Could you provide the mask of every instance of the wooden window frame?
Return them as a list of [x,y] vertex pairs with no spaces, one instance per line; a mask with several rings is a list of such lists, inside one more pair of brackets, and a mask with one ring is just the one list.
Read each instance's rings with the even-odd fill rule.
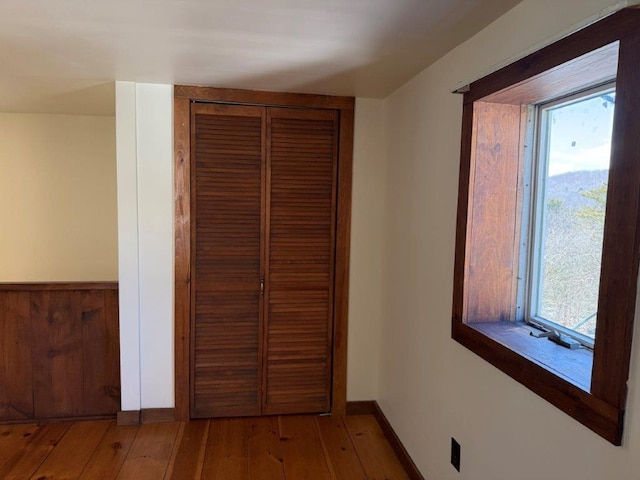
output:
[[339,137],[336,234],[334,321],[331,412],[340,415],[346,414],[347,348],[349,265],[351,210],[354,116],[355,97],[347,97],[258,91],[175,85],[174,90],[174,195],[175,219],[175,420],[186,421],[190,418],[189,380],[190,372],[190,333],[191,299],[190,290],[191,268],[190,175],[191,122],[190,105],[196,101],[235,104],[301,108],[331,109],[339,111]]
[[[640,10],[638,6],[621,10],[471,84],[464,95],[453,295],[452,338],[615,445],[621,446],[635,311],[640,249],[640,89]],[[618,60],[613,67],[616,80],[616,106],[604,236],[597,325],[598,336],[595,345],[590,387],[583,387],[514,347],[473,327],[474,322],[510,323],[516,320],[515,279],[518,269],[519,214],[521,207],[523,149],[526,142],[523,125],[528,104],[552,99],[564,93],[587,86],[584,82],[603,80],[607,73],[597,71],[602,59],[598,54],[613,44],[619,49]],[[494,165],[510,171],[481,176],[475,171],[477,148],[480,109],[488,104],[496,108],[496,116],[511,115],[504,138],[495,139]],[[482,188],[482,182],[504,182],[505,197],[494,201],[505,201],[508,221],[493,222],[505,231],[503,235],[492,233],[488,221],[474,211],[474,189]],[[472,240],[491,234],[496,255],[487,255],[478,261]],[[494,283],[483,294],[482,304],[474,303],[481,283],[470,274],[470,264],[475,261],[483,273],[485,282]],[[474,237],[473,228],[480,232]]]

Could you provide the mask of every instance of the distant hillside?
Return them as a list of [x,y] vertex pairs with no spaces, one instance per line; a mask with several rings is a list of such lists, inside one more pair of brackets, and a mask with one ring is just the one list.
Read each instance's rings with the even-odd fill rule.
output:
[[608,170],[596,170],[594,171],[586,171],[570,172],[549,177],[547,188],[547,200],[556,199],[562,201],[562,206],[570,210],[574,210],[581,209],[585,207],[593,206],[594,201],[584,197],[580,193],[592,190],[606,183],[608,179]]
[[[608,170],[571,172],[554,176],[548,178],[542,270],[544,274],[540,314],[547,319],[594,338],[596,319],[604,218],[604,204],[596,193],[608,180]],[[588,192],[592,198],[587,197]]]

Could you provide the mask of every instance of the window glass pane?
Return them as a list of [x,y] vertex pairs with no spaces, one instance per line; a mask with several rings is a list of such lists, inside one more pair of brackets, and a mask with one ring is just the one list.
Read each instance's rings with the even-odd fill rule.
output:
[[535,315],[591,338],[595,340],[595,332],[605,210],[615,98],[615,91],[609,90],[589,97],[548,108],[543,111],[543,143],[541,150],[547,159],[540,165],[545,169],[540,190],[543,204],[539,207],[542,217],[538,223],[538,260],[537,297],[534,302]]

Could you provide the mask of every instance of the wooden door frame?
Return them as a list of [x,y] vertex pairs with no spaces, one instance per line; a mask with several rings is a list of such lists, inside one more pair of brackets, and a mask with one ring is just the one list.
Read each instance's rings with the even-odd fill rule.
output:
[[268,106],[326,109],[338,110],[340,119],[337,196],[333,351],[332,374],[332,413],[342,415],[346,413],[348,306],[350,244],[354,116],[355,98],[347,97],[240,90],[175,85],[174,90],[174,188],[175,224],[175,420],[186,421],[190,419],[190,380],[191,253],[190,190],[190,172],[191,126],[190,106],[193,101],[201,101]]

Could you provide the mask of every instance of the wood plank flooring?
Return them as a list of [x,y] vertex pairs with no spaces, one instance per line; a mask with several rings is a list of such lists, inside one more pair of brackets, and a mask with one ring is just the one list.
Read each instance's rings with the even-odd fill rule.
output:
[[407,480],[407,476],[372,415],[346,416],[290,416],[201,420],[178,423],[145,424],[140,426],[117,426],[114,421],[92,421],[44,424],[0,425],[0,479],[5,480],[193,480]]

